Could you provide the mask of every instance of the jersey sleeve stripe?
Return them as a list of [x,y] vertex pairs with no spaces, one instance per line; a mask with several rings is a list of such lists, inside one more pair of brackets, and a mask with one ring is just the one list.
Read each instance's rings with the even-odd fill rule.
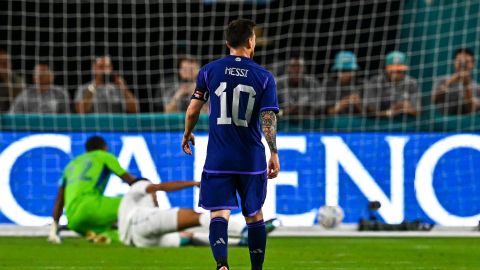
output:
[[208,86],[208,83],[207,72],[204,71],[203,73],[204,77],[205,85],[208,91],[210,92],[210,90]]
[[263,85],[263,89],[266,89],[267,84],[269,80],[269,77],[267,76],[265,81]]

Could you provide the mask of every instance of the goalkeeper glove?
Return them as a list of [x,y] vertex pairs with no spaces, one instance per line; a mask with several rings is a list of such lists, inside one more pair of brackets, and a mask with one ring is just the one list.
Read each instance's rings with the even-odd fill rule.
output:
[[51,225],[50,228],[49,236],[48,237],[48,241],[55,244],[61,244],[62,242],[62,240],[59,233],[59,228],[58,223],[54,221]]

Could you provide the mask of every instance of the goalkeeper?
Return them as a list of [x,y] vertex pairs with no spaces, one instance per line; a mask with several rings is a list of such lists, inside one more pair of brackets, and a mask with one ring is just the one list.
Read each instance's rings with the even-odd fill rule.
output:
[[[93,136],[87,140],[85,147],[87,152],[70,161],[64,170],[61,187],[60,185],[54,206],[53,217],[54,222],[51,227],[49,237],[49,241],[60,244],[61,240],[59,236],[58,223],[64,207],[68,221],[68,228],[82,235],[86,235],[87,232],[104,233],[109,234],[110,230],[116,225],[117,219],[117,214],[121,201],[121,197],[109,197],[103,196],[110,174],[114,173],[127,183],[131,185],[135,181],[134,177],[121,167],[116,157],[107,151],[107,145],[104,139],[98,136]],[[116,235],[116,231],[112,231],[112,235]]]

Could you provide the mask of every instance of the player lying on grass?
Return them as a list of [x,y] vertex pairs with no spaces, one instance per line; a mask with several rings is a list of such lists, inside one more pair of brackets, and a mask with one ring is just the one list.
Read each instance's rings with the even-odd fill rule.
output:
[[[164,210],[158,208],[158,203],[156,197],[156,191],[174,191],[195,186],[199,186],[200,182],[190,181],[174,181],[157,184],[153,184],[146,180],[141,180],[132,185],[128,193],[122,199],[118,213],[118,223],[120,240],[127,245],[139,247],[153,247],[157,246],[166,247],[177,247],[189,244],[198,245],[209,245],[209,239],[201,234],[184,231],[185,229],[200,226],[208,229],[210,225],[210,213],[199,214],[192,209],[184,208],[175,208]],[[231,222],[229,230],[229,235],[237,238],[229,243],[230,245],[247,244],[246,234],[243,233],[245,239],[240,239],[241,231],[245,232],[243,224],[236,222]],[[272,222],[268,222],[268,226],[270,231],[274,228]]]
[[60,243],[61,239],[58,232],[59,227],[58,223],[64,207],[68,221],[68,228],[84,236],[89,230],[96,233],[107,232],[113,228],[117,221],[117,212],[121,201],[121,197],[110,197],[102,196],[111,173],[115,174],[128,184],[134,183],[136,178],[121,167],[116,157],[107,151],[107,145],[104,139],[98,136],[93,136],[87,140],[85,146],[87,152],[75,158],[67,164],[62,177],[62,183],[58,190],[53,213],[53,223],[50,230],[49,241],[56,243]]

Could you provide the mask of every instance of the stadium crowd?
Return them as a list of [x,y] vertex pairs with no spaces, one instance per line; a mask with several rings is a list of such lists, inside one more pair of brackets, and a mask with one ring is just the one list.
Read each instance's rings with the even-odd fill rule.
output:
[[[406,54],[399,51],[392,51],[385,56],[384,70],[369,78],[362,78],[356,55],[349,51],[341,51],[336,54],[334,65],[321,82],[315,77],[307,73],[304,59],[298,56],[290,58],[284,74],[276,77],[279,101],[282,115],[297,118],[326,115],[364,115],[382,118],[390,118],[398,116],[418,116],[422,110],[422,94],[416,79],[407,74],[409,69]],[[130,89],[124,78],[114,70],[111,58],[107,56],[96,57],[92,65],[92,81],[78,87],[72,102],[66,89],[54,84],[54,73],[47,63],[38,63],[34,68],[32,74],[32,85],[26,85],[24,78],[12,70],[11,57],[6,50],[0,48],[0,113],[20,114],[93,113],[140,113],[139,100]],[[480,108],[480,87],[473,79],[472,75],[475,65],[474,53],[469,48],[460,48],[455,51],[453,61],[454,73],[434,80],[430,99],[438,111],[446,115],[454,115],[474,113]],[[185,111],[195,87],[196,77],[201,65],[199,60],[191,56],[186,56],[179,59],[176,74],[158,83],[154,88],[152,103],[155,112],[172,113]]]

